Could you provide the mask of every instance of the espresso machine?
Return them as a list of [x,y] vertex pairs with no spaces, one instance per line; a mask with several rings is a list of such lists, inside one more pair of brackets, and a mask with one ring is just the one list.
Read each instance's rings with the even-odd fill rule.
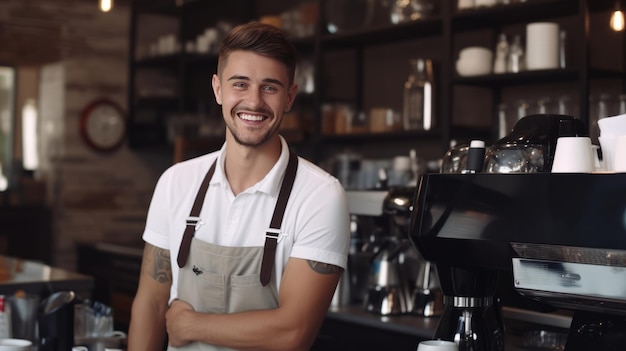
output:
[[501,304],[515,303],[523,308],[543,312],[558,308],[573,311],[573,316],[565,347],[565,351],[594,350],[623,350],[626,346],[626,174],[588,174],[584,173],[556,174],[549,173],[556,135],[547,135],[544,139],[543,170],[537,167],[530,173],[426,174],[421,176],[415,196],[409,235],[423,257],[436,265],[444,298],[444,310],[434,338],[456,341],[460,351],[481,351],[504,350],[504,326],[501,310]]
[[352,293],[352,302],[361,303],[366,311],[381,315],[414,314],[427,317],[439,315],[443,309],[441,294],[434,265],[424,260],[409,239],[408,232],[411,215],[412,202],[416,187],[396,187],[383,189],[348,191],[347,195],[352,221],[352,242],[349,260],[350,289]]

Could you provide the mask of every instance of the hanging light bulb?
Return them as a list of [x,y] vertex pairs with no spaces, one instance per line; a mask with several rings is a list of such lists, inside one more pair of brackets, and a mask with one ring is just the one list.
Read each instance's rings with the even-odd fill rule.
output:
[[99,0],[99,6],[101,11],[104,12],[109,12],[113,7],[113,0]]
[[610,22],[610,26],[613,30],[618,32],[624,30],[625,22],[624,15],[619,5],[619,2],[616,2],[616,8],[612,15],[611,14]]

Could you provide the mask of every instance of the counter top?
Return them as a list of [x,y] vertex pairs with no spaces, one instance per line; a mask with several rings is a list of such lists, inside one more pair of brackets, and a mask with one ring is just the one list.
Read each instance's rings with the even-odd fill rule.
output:
[[44,296],[56,291],[67,290],[72,290],[79,294],[91,295],[91,291],[94,287],[93,278],[89,276],[54,267],[35,261],[5,256],[0,255],[0,294],[10,295],[21,289],[24,293],[38,294]]
[[[439,316],[429,317],[423,317],[409,314],[390,316],[383,316],[365,311],[360,305],[352,305],[350,306],[331,306],[327,314],[327,318],[333,319],[345,322],[367,326],[383,330],[401,333],[417,337],[421,339],[430,339],[434,337],[436,328],[439,321]],[[506,320],[512,320],[550,327],[569,329],[573,315],[567,311],[560,311],[549,313],[544,313],[504,306],[502,310],[503,316],[506,325]]]
[[364,325],[383,330],[402,333],[418,337],[422,339],[429,339],[433,337],[440,317],[423,317],[407,314],[403,315],[385,316],[379,315],[365,311],[361,305],[352,305],[350,306],[331,306],[327,314],[327,318],[334,319],[346,322]]

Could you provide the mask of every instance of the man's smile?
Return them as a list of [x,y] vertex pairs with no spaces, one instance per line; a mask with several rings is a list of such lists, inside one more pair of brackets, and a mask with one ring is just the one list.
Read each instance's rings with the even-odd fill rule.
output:
[[256,122],[260,122],[266,119],[267,117],[263,115],[256,114],[252,114],[240,112],[240,113],[237,114],[239,118],[245,121]]

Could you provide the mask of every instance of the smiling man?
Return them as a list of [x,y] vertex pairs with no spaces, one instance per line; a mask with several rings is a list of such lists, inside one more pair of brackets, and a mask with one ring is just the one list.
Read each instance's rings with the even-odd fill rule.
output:
[[221,45],[217,74],[211,78],[216,102],[221,105],[226,127],[226,140],[221,150],[176,164],[163,173],[154,191],[143,236],[146,241],[138,291],[134,301],[129,336],[129,350],[160,350],[168,336],[168,350],[308,350],[314,341],[342,272],[346,268],[349,239],[349,217],[344,190],[337,180],[312,163],[293,154],[278,131],[284,114],[290,110],[298,90],[294,77],[297,54],[283,31],[269,25],[250,23],[233,28]]

